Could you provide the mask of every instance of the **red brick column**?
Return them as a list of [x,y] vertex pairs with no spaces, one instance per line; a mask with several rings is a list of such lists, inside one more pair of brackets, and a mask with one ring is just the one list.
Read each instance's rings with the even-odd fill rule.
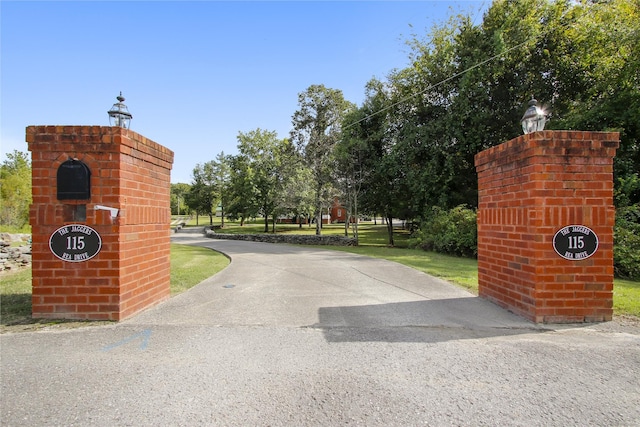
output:
[[[613,228],[615,217],[613,202],[613,160],[619,139],[619,133],[567,131],[543,131],[521,136],[477,154],[475,164],[478,174],[479,198],[478,221],[478,275],[479,295],[535,322],[560,323],[606,321],[612,319],[613,263]],[[581,225],[589,228],[598,236],[599,245],[594,254],[586,259],[565,259],[554,250],[554,234],[569,225]]]
[[[32,292],[33,316],[40,318],[98,319],[121,320],[169,297],[170,291],[170,174],[174,152],[132,131],[117,127],[83,126],[31,126],[26,129],[26,137],[32,156],[33,201],[30,212],[33,240],[32,253],[33,269]],[[49,245],[50,236],[59,228],[68,224],[83,224],[95,230],[101,237],[102,247],[94,257],[82,262],[68,262],[57,257]],[[58,183],[57,172],[60,165],[70,159],[75,159],[85,164],[90,171],[90,198],[82,200],[59,200],[57,192]],[[96,206],[105,206],[119,209],[114,219],[109,210],[100,210]]]

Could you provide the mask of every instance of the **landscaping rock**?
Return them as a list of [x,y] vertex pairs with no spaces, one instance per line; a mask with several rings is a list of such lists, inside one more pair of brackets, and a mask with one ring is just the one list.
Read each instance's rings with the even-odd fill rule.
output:
[[357,242],[355,238],[333,235],[320,236],[310,235],[254,234],[229,234],[219,233],[207,228],[204,233],[206,237],[217,239],[234,240],[262,242],[269,243],[284,243],[291,244],[314,245],[343,246],[356,246]]
[[[31,266],[32,259],[31,254],[31,235],[27,234],[18,234],[0,233],[0,272],[17,270]],[[18,246],[12,246],[10,245],[15,242],[22,242],[25,244]]]

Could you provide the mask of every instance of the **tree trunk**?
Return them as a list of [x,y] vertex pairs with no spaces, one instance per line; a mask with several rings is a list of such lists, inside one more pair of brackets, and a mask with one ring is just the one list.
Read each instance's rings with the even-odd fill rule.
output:
[[268,233],[269,231],[269,225],[268,216],[265,212],[264,221],[264,233]]
[[344,236],[347,237],[349,236],[349,228],[350,224],[351,216],[350,210],[345,208],[345,221]]
[[356,246],[357,246],[359,242],[358,229],[359,218],[358,213],[358,194],[357,190],[354,194],[354,215],[355,219],[354,226],[354,236],[356,240]]
[[321,234],[322,212],[322,208],[320,207],[318,207],[316,217],[316,233],[314,233],[318,236],[322,235]]
[[389,241],[389,246],[393,247],[394,245],[393,226],[393,221],[391,217],[387,216],[386,218],[387,226]]
[[320,182],[316,181],[315,199],[316,207],[316,235],[319,236],[321,235],[322,221],[322,204],[321,202],[322,186]]

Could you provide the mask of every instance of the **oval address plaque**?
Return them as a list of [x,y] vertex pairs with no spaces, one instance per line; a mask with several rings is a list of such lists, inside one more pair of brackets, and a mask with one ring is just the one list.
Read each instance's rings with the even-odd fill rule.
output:
[[57,257],[64,261],[71,262],[80,262],[89,260],[99,253],[102,243],[101,238],[97,231],[90,227],[83,224],[70,224],[59,228],[53,232],[49,240],[50,251]]
[[588,258],[596,252],[598,247],[598,238],[595,232],[586,226],[580,225],[570,225],[561,229],[554,235],[553,242],[554,250],[562,257],[569,260],[580,260]]

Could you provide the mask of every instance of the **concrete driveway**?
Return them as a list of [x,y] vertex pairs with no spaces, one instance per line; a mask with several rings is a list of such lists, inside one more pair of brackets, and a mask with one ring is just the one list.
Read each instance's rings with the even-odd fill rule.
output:
[[270,244],[206,239],[199,235],[179,233],[171,237],[175,242],[209,247],[227,254],[233,260],[228,268],[189,291],[120,324],[71,330],[46,331],[0,335],[2,394],[0,424],[8,426],[338,426],[345,425],[382,426],[433,425],[640,426],[640,330],[637,325],[614,322],[592,325],[538,326],[447,283],[398,264],[339,252]]

